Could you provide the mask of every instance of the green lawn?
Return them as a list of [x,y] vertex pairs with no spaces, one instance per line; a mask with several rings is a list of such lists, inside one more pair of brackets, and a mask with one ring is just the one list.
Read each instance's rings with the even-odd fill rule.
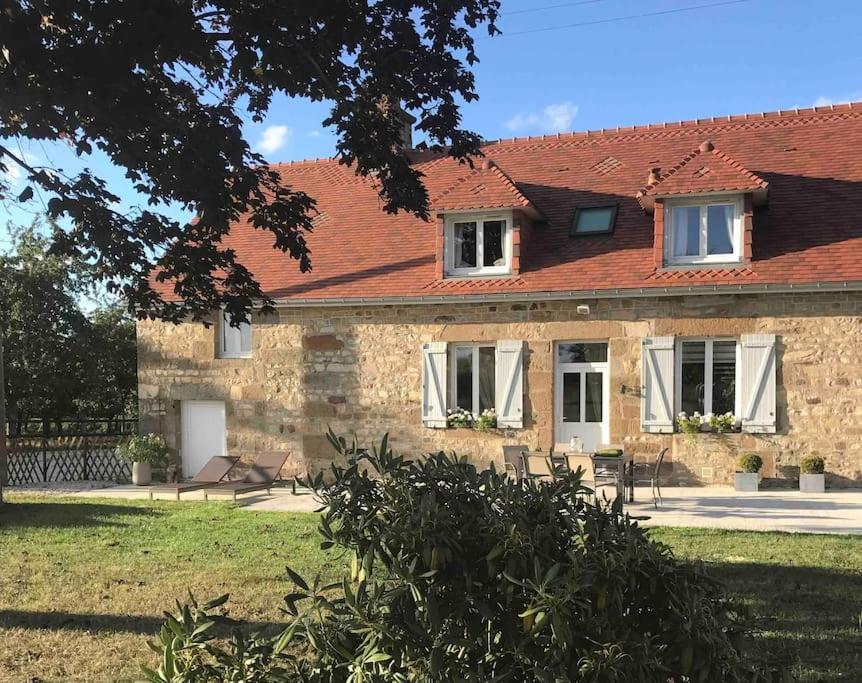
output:
[[[283,568],[288,564],[307,576],[319,571],[332,576],[342,568],[338,557],[319,551],[315,515],[240,511],[222,503],[135,502],[13,496],[0,514],[0,681],[110,681],[135,679],[139,663],[153,663],[144,643],[161,624],[161,614],[188,590],[207,598],[229,591],[232,616],[263,624],[282,620],[279,597],[287,591]],[[661,528],[652,534],[672,546],[679,557],[701,559],[753,608],[759,629],[754,646],[796,662],[795,671],[801,680],[862,680],[862,538]]]

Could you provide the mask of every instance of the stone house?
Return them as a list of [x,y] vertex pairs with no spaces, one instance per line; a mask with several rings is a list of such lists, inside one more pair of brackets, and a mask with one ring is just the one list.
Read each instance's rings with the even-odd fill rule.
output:
[[[280,165],[286,183],[316,197],[319,213],[309,240],[314,270],[306,275],[262,233],[241,222],[228,240],[277,304],[277,311],[237,328],[215,314],[212,326],[141,321],[138,325],[141,429],[163,433],[190,475],[213,453],[226,451],[248,457],[261,450],[288,449],[290,472],[317,471],[332,459],[324,430],[355,431],[366,444],[389,431],[395,448],[404,454],[453,449],[482,463],[501,462],[502,444],[547,448],[579,437],[587,450],[604,443],[623,443],[636,454],[651,459],[659,447],[670,446],[671,476],[677,483],[728,483],[739,452],[754,451],[764,456],[766,477],[791,478],[802,455],[824,454],[831,485],[862,484],[862,105],[845,105],[490,142],[472,167],[426,152],[409,152],[428,190],[432,219],[383,213],[374,185],[332,159]],[[728,433],[679,434],[678,413],[732,414],[737,428]],[[448,412],[459,408],[474,413],[495,410],[498,428],[487,431],[452,427]]]

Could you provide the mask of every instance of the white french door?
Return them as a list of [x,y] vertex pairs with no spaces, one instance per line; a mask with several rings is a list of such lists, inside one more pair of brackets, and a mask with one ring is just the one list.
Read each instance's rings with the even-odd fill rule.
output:
[[556,345],[554,402],[555,418],[555,444],[569,445],[573,436],[579,437],[585,452],[595,451],[600,445],[609,443],[609,367],[607,342],[561,342]]

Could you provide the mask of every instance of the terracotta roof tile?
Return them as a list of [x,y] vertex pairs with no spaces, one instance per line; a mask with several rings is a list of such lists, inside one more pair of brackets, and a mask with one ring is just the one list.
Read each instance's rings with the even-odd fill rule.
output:
[[636,194],[642,206],[647,206],[648,199],[660,196],[667,196],[717,192],[750,192],[765,193],[769,184],[726,154],[716,149],[711,141],[704,141],[696,149],[685,156],[668,171],[662,174],[658,168],[651,172],[647,185]]
[[[472,170],[447,157],[426,152],[414,152],[414,167],[421,172],[431,201],[458,209],[469,203],[500,206],[532,205],[547,221],[533,229],[520,255],[520,272],[516,278],[438,280],[436,265],[436,221],[426,222],[406,213],[386,214],[372,183],[361,180],[335,159],[279,165],[286,184],[315,197],[320,215],[308,237],[313,271],[303,274],[288,256],[273,248],[274,237],[241,220],[225,239],[270,295],[279,299],[361,298],[643,288],[665,289],[710,284],[772,284],[862,281],[862,103],[796,111],[754,114],[486,143],[483,152],[494,160],[494,168]],[[655,270],[653,254],[653,216],[646,214],[636,198],[651,167],[677,168],[665,175],[662,192],[679,182],[683,189],[745,188],[769,186],[769,205],[755,210],[751,264],[747,267],[710,267],[703,270]],[[575,208],[613,203],[619,206],[614,234],[569,238],[569,228]],[[713,142],[715,151],[693,153],[705,139]],[[170,296],[170,284],[157,285]],[[596,169],[615,166],[605,175]]]
[[437,211],[452,211],[477,209],[522,208],[532,207],[530,200],[521,192],[513,181],[490,159],[485,159],[430,201],[431,208]]

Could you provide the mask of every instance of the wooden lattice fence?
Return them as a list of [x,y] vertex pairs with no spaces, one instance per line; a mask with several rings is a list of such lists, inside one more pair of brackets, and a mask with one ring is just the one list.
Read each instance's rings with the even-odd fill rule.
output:
[[63,421],[30,420],[7,424],[8,469],[8,485],[17,486],[56,482],[85,481],[103,481],[128,482],[131,474],[130,466],[115,455],[115,448],[123,440],[135,433],[137,425],[136,420],[67,420]]

